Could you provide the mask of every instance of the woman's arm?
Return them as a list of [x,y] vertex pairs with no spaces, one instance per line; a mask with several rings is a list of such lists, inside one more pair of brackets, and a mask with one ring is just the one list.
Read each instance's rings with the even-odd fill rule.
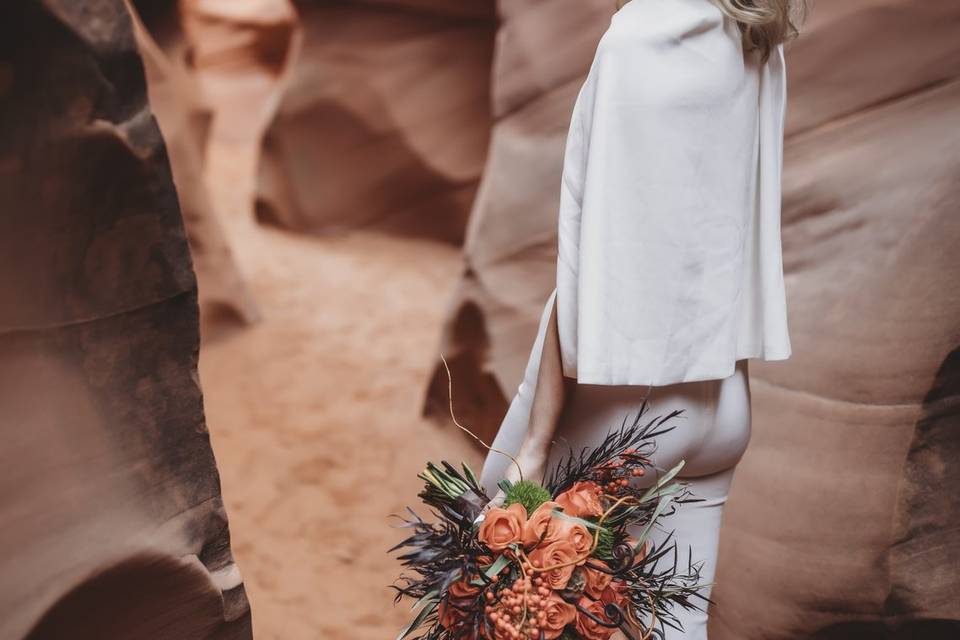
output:
[[[539,481],[544,474],[549,450],[570,388],[576,381],[563,376],[557,317],[556,302],[553,304],[544,339],[526,436],[515,458],[516,463],[508,468],[505,478],[513,483],[523,479]],[[501,490],[487,508],[502,505],[505,496]]]
[[[540,481],[544,473],[547,458],[567,396],[569,387],[574,381],[563,376],[557,318],[556,301],[552,308],[547,331],[545,335],[527,433],[517,457],[525,479]],[[512,466],[507,476],[509,480],[516,481],[520,479],[516,466]]]

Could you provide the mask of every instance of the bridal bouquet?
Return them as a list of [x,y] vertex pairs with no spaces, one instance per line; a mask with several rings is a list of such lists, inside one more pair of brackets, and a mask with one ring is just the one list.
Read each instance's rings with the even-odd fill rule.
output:
[[694,500],[683,483],[673,481],[684,463],[660,475],[650,462],[654,438],[672,428],[664,426],[678,412],[641,424],[640,417],[611,433],[599,447],[572,453],[555,467],[543,484],[528,480],[500,485],[507,495],[502,507],[491,509],[478,521],[483,508],[490,500],[467,465],[458,469],[447,463],[429,464],[420,477],[426,484],[419,496],[439,521],[428,523],[411,510],[401,524],[413,533],[391,551],[401,550],[400,560],[407,571],[395,584],[397,602],[406,597],[414,600],[414,619],[397,639],[422,631],[416,638],[431,640],[607,640],[618,630],[633,640],[662,637],[665,626],[680,628],[672,607],[699,608],[700,566],[688,558],[684,569],[678,567],[676,542],[652,542],[652,527],[679,504]]

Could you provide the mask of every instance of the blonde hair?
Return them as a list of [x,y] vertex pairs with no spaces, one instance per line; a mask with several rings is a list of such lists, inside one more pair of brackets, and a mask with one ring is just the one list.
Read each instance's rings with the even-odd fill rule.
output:
[[[805,0],[712,0],[724,14],[737,22],[743,36],[744,45],[747,50],[755,50],[760,52],[764,60],[768,58],[773,48],[797,35],[798,31],[797,27],[805,12]],[[617,9],[621,8],[631,0],[617,0]]]

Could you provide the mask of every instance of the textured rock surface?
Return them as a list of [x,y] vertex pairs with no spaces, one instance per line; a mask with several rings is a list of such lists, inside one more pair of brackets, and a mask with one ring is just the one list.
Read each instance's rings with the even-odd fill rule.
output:
[[[281,83],[288,72],[299,43],[299,20],[290,0],[179,0],[179,18],[187,48],[181,53],[193,71],[207,103],[219,105],[230,104],[230,108],[218,110],[214,125],[217,131],[224,133],[234,142],[244,141],[252,134],[258,139],[266,122],[274,115],[281,93]],[[248,215],[245,206],[242,213],[234,210],[224,213],[230,216]],[[150,1],[143,1],[144,10],[151,5]],[[216,168],[208,167],[208,173],[216,173]]]
[[320,233],[362,227],[460,242],[485,157],[490,126],[489,78],[495,24],[493,1],[429,0],[370,0],[362,2],[303,2],[298,6],[303,28],[302,47],[277,115],[266,132],[257,195],[258,218],[285,228]]
[[257,320],[258,312],[246,285],[223,228],[213,207],[204,178],[205,159],[212,118],[212,113],[193,74],[193,60],[197,57],[184,38],[183,16],[176,2],[140,2],[135,22],[135,36],[144,62],[151,104],[166,142],[198,282],[201,306],[214,306],[231,311],[243,323]]
[[[613,3],[606,0],[592,0],[581,2],[512,0],[500,3],[501,24],[494,64],[493,93],[495,122],[491,138],[489,158],[466,232],[464,276],[456,291],[441,347],[452,367],[456,415],[482,435],[491,437],[522,374],[542,309],[555,280],[556,226],[563,148],[573,104],[598,40],[609,23]],[[447,417],[447,382],[439,362],[427,395],[426,414]]]
[[755,439],[736,477],[723,535],[715,623],[716,638],[951,638],[960,636],[960,502],[948,488],[956,478],[960,412],[956,350],[960,344],[960,295],[955,248],[960,242],[960,190],[956,178],[960,165],[960,40],[960,8],[955,3],[903,0],[895,2],[820,3],[804,36],[791,51],[791,112],[786,157],[783,234],[794,356],[788,363],[754,367]]
[[4,458],[0,478],[0,546],[9,551],[0,560],[0,638],[45,638],[73,638],[250,638],[250,614],[242,583],[230,552],[228,530],[196,375],[198,341],[197,288],[164,144],[148,106],[142,64],[136,50],[130,16],[121,0],[5,2],[0,10],[0,222],[0,400]]
[[[957,638],[960,615],[960,503],[948,488],[955,479],[960,405],[956,350],[960,344],[960,297],[954,248],[960,243],[958,168],[960,93],[960,8],[945,0],[859,0],[847,3],[817,3],[805,35],[790,51],[791,104],[789,113],[783,238],[794,355],[790,362],[752,365],[755,437],[736,479],[724,529],[712,636],[718,639]],[[517,0],[501,3],[504,21],[496,54],[494,88],[496,118],[489,159],[468,230],[464,275],[456,293],[441,347],[453,364],[458,417],[489,436],[495,429],[525,363],[544,301],[553,285],[556,212],[563,138],[576,90],[609,14],[609,2],[579,3],[576,17],[566,2]],[[446,387],[438,366],[427,400],[427,413],[446,416]]]
[[202,70],[241,71],[246,75],[253,69],[262,69],[275,76],[284,72],[290,57],[291,41],[296,34],[297,16],[289,0],[181,0],[179,4],[184,25],[191,48],[190,55],[192,66]]

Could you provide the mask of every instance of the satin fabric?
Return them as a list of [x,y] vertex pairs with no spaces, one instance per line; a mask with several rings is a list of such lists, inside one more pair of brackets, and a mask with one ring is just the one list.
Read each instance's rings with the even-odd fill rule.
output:
[[[682,569],[689,552],[695,563],[701,563],[702,597],[709,598],[716,571],[722,515],[736,466],[747,447],[751,433],[750,392],[746,362],[739,362],[732,376],[725,379],[693,382],[654,388],[633,386],[575,385],[561,415],[549,454],[548,470],[552,468],[572,451],[599,445],[610,430],[618,428],[624,420],[633,421],[645,399],[649,401],[648,420],[679,409],[685,412],[672,422],[673,430],[657,438],[653,462],[662,473],[683,460],[686,464],[680,476],[700,501],[683,505],[673,514],[662,519],[652,537],[656,545],[676,543]],[[495,450],[517,455],[527,433],[544,340],[554,300],[552,295],[544,309],[537,338],[531,352],[523,379],[492,445]],[[707,640],[707,602],[698,600],[699,609],[671,608],[682,626],[682,631],[665,628],[665,640]],[[479,479],[489,495],[495,495],[498,483],[505,475],[511,462],[505,455],[491,451],[485,462]],[[656,474],[650,474],[641,484],[650,484]]]
[[565,154],[560,205],[557,280],[558,323],[564,374],[584,384],[659,386],[683,382],[726,378],[733,373],[736,361],[748,358],[780,360],[790,356],[780,239],[780,190],[785,90],[783,51],[778,47],[764,64],[756,54],[743,52],[739,28],[708,0],[634,0],[614,15],[575,104]]

